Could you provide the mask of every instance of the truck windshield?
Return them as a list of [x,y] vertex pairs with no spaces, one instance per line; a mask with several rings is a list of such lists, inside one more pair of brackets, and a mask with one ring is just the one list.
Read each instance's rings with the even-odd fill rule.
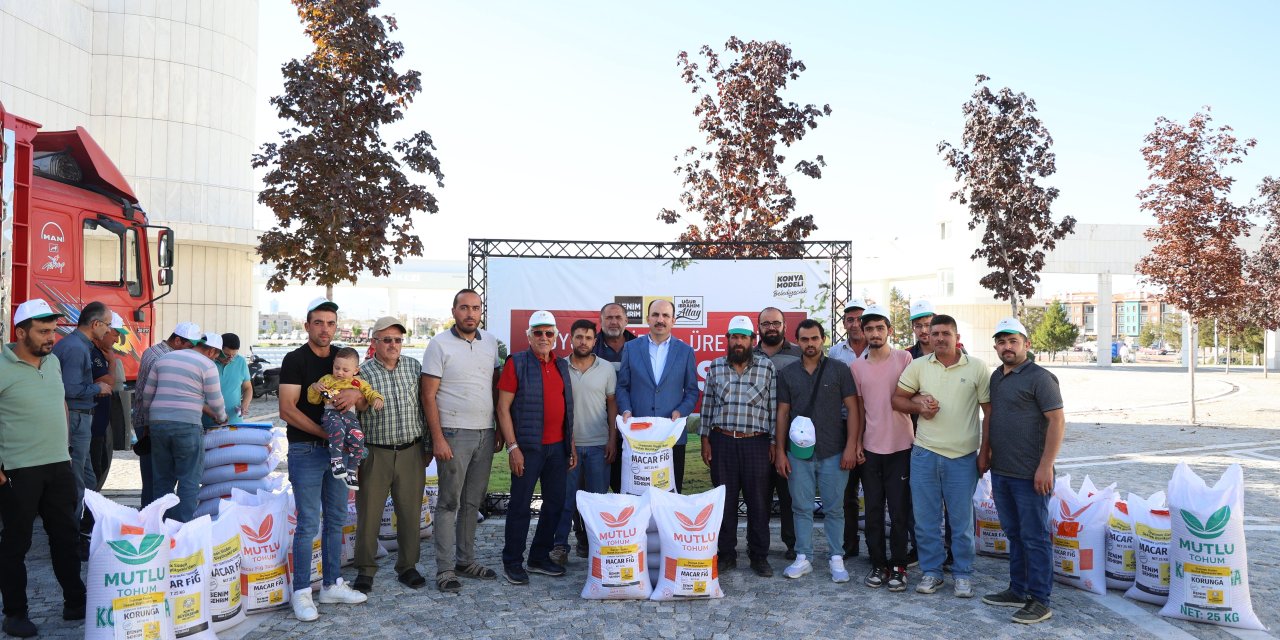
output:
[[142,296],[141,273],[141,256],[137,229],[113,221],[100,219],[86,219],[83,225],[83,260],[84,282],[96,286],[126,288],[131,296]]

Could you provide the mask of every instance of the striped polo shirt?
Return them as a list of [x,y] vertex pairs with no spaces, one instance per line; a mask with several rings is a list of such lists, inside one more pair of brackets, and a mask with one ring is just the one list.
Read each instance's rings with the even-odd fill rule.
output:
[[143,393],[150,423],[166,421],[200,425],[203,406],[207,405],[224,421],[226,416],[219,375],[213,361],[195,349],[187,349],[168,353],[157,359],[144,386]]

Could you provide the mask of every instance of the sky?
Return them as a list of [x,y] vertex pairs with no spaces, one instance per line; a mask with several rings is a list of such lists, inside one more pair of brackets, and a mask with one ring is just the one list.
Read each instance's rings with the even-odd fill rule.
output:
[[[790,179],[801,214],[813,214],[818,228],[811,240],[853,240],[855,253],[893,238],[929,232],[939,219],[966,220],[965,211],[949,199],[955,178],[936,151],[940,140],[959,142],[963,126],[962,105],[971,95],[978,72],[1033,99],[1054,141],[1058,172],[1046,182],[1061,189],[1053,211],[1085,223],[1151,223],[1134,195],[1149,183],[1140,148],[1159,115],[1183,122],[1207,104],[1217,124],[1231,125],[1239,136],[1259,141],[1244,163],[1232,168],[1238,201],[1247,201],[1264,175],[1280,175],[1279,50],[1274,41],[1280,2],[1127,2],[1121,3],[937,2],[893,3],[837,2],[450,2],[385,0],[377,12],[396,16],[406,51],[400,67],[422,72],[424,89],[387,138],[423,129],[434,137],[445,177],[439,213],[414,219],[429,259],[462,260],[469,238],[508,238],[670,241],[684,228],[657,221],[659,209],[676,206],[681,188],[674,156],[699,141],[693,96],[681,79],[675,57],[707,44],[720,51],[728,37],[786,42],[808,69],[784,93],[785,100],[831,106],[833,113],[787,154],[790,162],[822,154],[828,164],[820,181],[796,175]],[[311,49],[291,4],[285,0],[260,0],[257,140],[270,141],[282,126],[267,101],[281,91],[280,66]],[[259,210],[256,223],[265,229],[272,218]],[[301,288],[293,296],[309,297],[316,289]],[[275,295],[258,296],[264,310]]]

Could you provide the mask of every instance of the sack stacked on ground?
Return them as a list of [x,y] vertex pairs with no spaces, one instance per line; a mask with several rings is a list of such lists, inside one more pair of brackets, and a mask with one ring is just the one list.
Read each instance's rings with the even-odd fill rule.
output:
[[[293,546],[297,525],[297,515],[296,504],[291,485],[287,485],[287,520],[288,524],[287,533],[287,566],[291,582],[296,561],[309,561],[306,559],[294,559]],[[311,551],[309,560],[311,564],[311,586],[318,589],[322,582],[323,575],[322,548],[322,540],[323,526],[318,526],[311,544]],[[297,585],[292,585],[297,590]]]
[[1055,579],[1059,582],[1102,595],[1106,592],[1105,566],[1106,528],[1115,491],[1114,484],[1098,492],[1088,477],[1084,478],[1079,493],[1071,489],[1071,475],[1065,475],[1057,478],[1049,507],[1052,542],[1053,567]]
[[1171,513],[1171,550],[1172,572],[1167,601],[1159,613],[1164,616],[1254,630],[1265,630],[1252,608],[1248,576],[1247,552],[1243,524],[1243,472],[1238,464],[1231,465],[1212,489],[1184,463],[1179,463],[1168,486],[1168,500]]
[[585,599],[647,599],[651,593],[647,559],[648,539],[646,528],[650,519],[650,508],[646,497],[626,494],[596,494],[579,490],[577,494],[577,508],[583,519],[589,544],[590,567],[580,596]]
[[236,512],[240,506],[228,501],[219,508],[218,516],[212,520],[210,540],[212,564],[211,580],[209,588],[209,614],[213,631],[219,632],[237,625],[245,620],[245,609],[240,587],[242,541],[239,518]]
[[85,504],[95,517],[86,581],[87,597],[86,640],[113,640],[117,638],[152,638],[167,640],[174,638],[173,624],[166,601],[169,586],[170,538],[165,532],[162,523],[164,512],[180,502],[174,494],[162,496],[140,511],[118,504],[91,490],[85,490]]
[[1117,495],[1114,499],[1107,527],[1106,560],[1106,577],[1107,587],[1111,589],[1127,589],[1133,586],[1137,567],[1133,519],[1129,513],[1128,504]]
[[629,421],[618,415],[616,422],[619,432],[623,437],[622,462],[622,492],[640,496],[650,488],[671,492],[675,491],[673,472],[673,447],[685,429],[686,418],[674,420],[660,417],[633,417]]
[[[347,509],[342,531],[341,558],[341,566],[348,566],[354,562],[355,556],[355,541],[358,518],[354,491],[348,491]],[[323,530],[323,517],[320,523]]]
[[193,640],[217,640],[211,625],[210,612],[210,588],[212,580],[212,560],[211,556],[212,536],[212,519],[207,514],[185,523],[167,519],[162,526],[171,540],[169,571],[168,607],[172,620],[175,638]]
[[246,614],[286,607],[289,603],[291,594],[290,584],[289,555],[292,541],[289,531],[288,519],[291,493],[286,489],[274,492],[262,491],[252,494],[234,488],[230,499],[239,506],[234,512],[241,529],[242,552],[241,557],[240,591],[244,599]]
[[1001,525],[993,497],[991,473],[987,471],[978,481],[972,500],[974,517],[975,545],[977,554],[1007,558],[1009,554],[1007,537]]
[[[434,518],[434,510],[438,499],[439,487],[436,462],[433,458],[425,471],[425,481],[421,507],[421,512],[418,524],[420,540],[430,537],[432,533]],[[388,551],[396,551],[398,547],[398,522],[395,514],[393,501],[388,497],[383,510],[378,537],[380,545]]]
[[273,446],[274,436],[270,429],[247,427],[229,426],[209,429],[204,432],[204,465],[196,515],[216,515],[219,499],[230,497],[232,489],[239,489],[251,493],[264,489],[270,491],[279,490],[280,484],[267,479],[280,462],[280,455]]
[[697,495],[683,496],[651,487],[647,495],[649,504],[658,527],[662,553],[662,566],[657,583],[650,596],[652,600],[673,600],[703,598],[722,598],[724,594],[719,584],[717,562],[718,536],[725,506],[725,490],[722,485]]
[[1170,581],[1169,544],[1171,538],[1170,511],[1165,505],[1166,499],[1164,491],[1159,491],[1146,499],[1129,492],[1127,500],[1129,510],[1134,521],[1137,567],[1134,586],[1126,590],[1125,597],[1149,603],[1162,605],[1167,601]]

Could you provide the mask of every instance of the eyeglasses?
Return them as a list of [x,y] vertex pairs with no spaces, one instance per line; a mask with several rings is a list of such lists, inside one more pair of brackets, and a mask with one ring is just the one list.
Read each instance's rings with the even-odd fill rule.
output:
[[766,329],[778,329],[782,327],[784,323],[781,321],[776,321],[772,322],[760,322],[760,327]]
[[557,336],[556,330],[532,330],[531,335],[536,337],[540,337],[553,338]]
[[384,344],[400,344],[404,342],[404,338],[400,337],[383,337],[378,340]]

